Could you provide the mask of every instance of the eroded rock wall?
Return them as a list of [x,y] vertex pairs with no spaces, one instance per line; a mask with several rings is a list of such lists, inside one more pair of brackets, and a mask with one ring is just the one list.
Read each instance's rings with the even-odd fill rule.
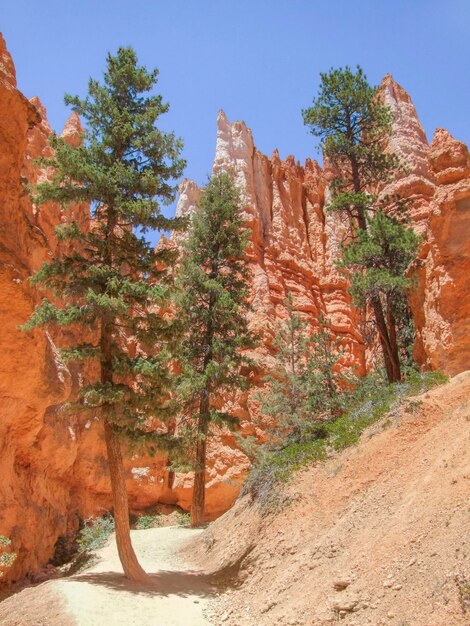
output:
[[[270,159],[255,148],[251,132],[243,122],[230,123],[221,111],[217,121],[217,142],[213,171],[232,171],[240,188],[247,223],[253,232],[249,252],[252,263],[252,326],[265,338],[257,352],[259,357],[270,352],[271,341],[276,321],[285,318],[284,300],[288,292],[293,293],[295,309],[306,315],[314,327],[320,314],[328,318],[346,350],[345,360],[362,370],[367,367],[369,345],[364,344],[362,315],[352,308],[345,281],[335,266],[341,242],[347,234],[338,217],[327,212],[329,171],[310,159],[302,166],[291,157],[282,161],[276,150]],[[470,367],[470,335],[469,330],[470,282],[467,277],[470,258],[470,158],[467,146],[454,138],[445,129],[437,129],[429,145],[410,95],[388,74],[382,81],[382,94],[392,113],[392,133],[388,148],[399,156],[403,168],[382,193],[389,195],[397,194],[410,201],[411,225],[421,237],[419,259],[408,271],[415,276],[415,287],[410,297],[417,333],[414,357],[422,367],[440,369],[452,376]],[[187,214],[195,204],[195,185],[190,181],[184,181],[178,211]]]
[[[51,538],[45,535],[57,533],[57,516],[65,512],[62,504],[66,495],[66,489],[48,469],[52,460],[38,452],[38,443],[48,428],[50,408],[64,401],[70,392],[70,377],[60,364],[50,335],[44,332],[22,333],[16,328],[30,316],[34,297],[27,280],[31,270],[47,258],[51,248],[47,242],[49,233],[45,233],[38,224],[39,220],[28,203],[22,184],[26,168],[25,158],[28,148],[28,138],[41,124],[40,112],[16,89],[14,66],[1,38],[0,41],[0,213],[0,413],[0,474],[2,478],[0,489],[1,532],[12,537],[14,548],[20,555],[13,569],[13,576],[34,568],[48,560]],[[61,457],[63,467],[68,463],[67,448],[54,448],[54,457]]]
[[[288,292],[292,294],[295,309],[307,318],[314,330],[321,315],[327,318],[344,348],[344,365],[355,365],[357,372],[366,371],[376,343],[363,337],[368,328],[363,313],[352,308],[347,283],[335,267],[340,245],[347,233],[338,216],[327,212],[329,171],[310,159],[302,166],[291,157],[281,160],[276,150],[270,159],[256,149],[250,129],[242,122],[230,123],[222,110],[217,119],[217,139],[213,171],[231,171],[241,192],[246,222],[252,233],[249,254],[252,271],[250,324],[262,339],[253,356],[262,372],[271,365],[272,341],[276,324],[287,317],[284,302]],[[433,142],[429,145],[410,95],[388,74],[382,82],[382,94],[392,111],[393,129],[389,149],[397,153],[404,168],[384,190],[384,194],[397,194],[410,200],[411,224],[422,239],[418,259],[409,270],[414,277],[415,287],[410,298],[416,329],[415,358],[423,368],[441,369],[450,376],[470,368],[470,339],[469,324],[470,202],[469,155],[467,147],[441,128],[436,131]],[[267,424],[259,420],[256,390],[227,400],[227,408],[239,417],[242,435],[253,435],[262,440]],[[187,215],[196,205],[200,191],[192,181],[185,180],[181,186],[177,213]],[[224,457],[223,448],[217,440],[211,445],[215,458]],[[236,465],[241,464],[242,474],[249,464],[238,451]],[[235,437],[227,433],[224,443],[237,450]],[[211,484],[218,482],[217,463],[210,470]],[[175,482],[181,480],[190,482],[190,476],[178,477]]]
[[393,117],[393,131],[391,147],[400,157],[407,171],[385,189],[386,193],[397,193],[411,200],[412,225],[423,238],[418,260],[409,271],[415,276],[416,286],[410,297],[416,329],[415,358],[425,368],[440,369],[451,376],[470,368],[470,282],[468,278],[470,266],[470,156],[467,146],[454,138],[444,129],[437,129],[429,145],[410,97],[389,75],[383,81],[385,102],[391,106]]

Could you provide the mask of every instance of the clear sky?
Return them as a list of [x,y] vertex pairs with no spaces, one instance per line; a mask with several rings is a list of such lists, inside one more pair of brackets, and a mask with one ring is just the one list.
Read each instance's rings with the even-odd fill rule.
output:
[[38,95],[47,109],[49,120],[54,129],[60,131],[69,112],[63,104],[63,92],[84,95],[88,76],[100,77],[107,51],[115,51],[119,45],[133,45],[142,63],[160,69],[159,90],[172,106],[161,125],[176,132],[185,142],[186,176],[202,184],[210,170],[214,152],[216,114],[223,107],[230,120],[242,119],[252,128],[257,148],[268,154],[278,147],[282,158],[290,154],[302,161],[308,156],[316,156],[312,137],[302,124],[301,109],[309,105],[318,88],[319,72],[334,66],[361,64],[373,84],[389,72],[411,93],[429,140],[436,127],[444,126],[455,136],[468,144],[470,140],[470,49],[469,44],[470,0],[74,0],[0,0],[0,26],[16,65],[19,88],[29,97]]

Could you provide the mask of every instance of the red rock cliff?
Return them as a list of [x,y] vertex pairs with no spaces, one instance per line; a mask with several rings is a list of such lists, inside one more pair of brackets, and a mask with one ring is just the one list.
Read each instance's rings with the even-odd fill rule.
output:
[[391,145],[408,167],[408,174],[390,185],[388,192],[396,191],[412,200],[412,217],[415,230],[423,236],[423,242],[418,261],[413,269],[417,280],[417,285],[410,299],[416,327],[415,359],[424,367],[443,370],[451,376],[470,368],[470,283],[468,279],[470,264],[470,156],[467,146],[455,139],[445,129],[437,129],[429,145],[410,97],[389,75],[383,82],[386,103],[390,105],[393,113],[393,133]]

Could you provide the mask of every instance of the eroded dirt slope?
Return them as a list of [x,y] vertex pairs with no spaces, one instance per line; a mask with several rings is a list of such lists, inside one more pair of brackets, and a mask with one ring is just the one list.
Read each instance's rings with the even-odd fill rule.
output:
[[455,377],[447,384],[412,400],[401,414],[389,416],[362,437],[360,444],[335,456],[322,465],[301,472],[286,493],[294,500],[281,512],[262,516],[249,496],[238,501],[235,507],[211,525],[197,540],[193,556],[206,569],[216,571],[225,568],[232,576],[238,569],[237,586],[217,601],[212,617],[214,623],[232,626],[311,625],[318,626],[340,622],[345,625],[388,624],[395,626],[457,626],[470,625],[470,613],[465,613],[460,592],[470,577],[470,371]]

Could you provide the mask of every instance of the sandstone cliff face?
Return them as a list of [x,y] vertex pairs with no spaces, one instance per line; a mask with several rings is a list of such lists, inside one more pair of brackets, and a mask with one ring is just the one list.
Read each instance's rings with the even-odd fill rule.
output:
[[[48,175],[34,165],[35,158],[51,155],[48,141],[51,130],[40,102],[36,97],[30,102],[17,90],[13,65],[2,38],[0,44],[0,140],[1,144],[0,185],[0,371],[1,418],[0,423],[0,472],[2,479],[0,490],[0,532],[11,537],[18,558],[8,574],[13,578],[37,569],[51,558],[57,537],[77,528],[79,516],[109,505],[109,499],[102,503],[93,495],[100,489],[97,468],[104,474],[105,466],[100,460],[99,446],[93,446],[94,480],[86,481],[86,472],[76,473],[77,459],[81,468],[86,461],[89,444],[80,432],[90,430],[75,417],[58,416],[59,405],[67,400],[78,382],[76,374],[68,370],[61,361],[56,345],[67,341],[67,332],[55,337],[52,332],[42,330],[26,333],[20,331],[17,326],[25,322],[41,296],[28,282],[29,275],[51,257],[58,244],[52,230],[63,218],[59,207],[53,204],[37,207],[32,204],[24,187],[25,182],[35,183]],[[78,118],[73,116],[66,125],[65,134],[72,143],[79,141],[80,129]],[[77,217],[85,223],[89,220],[88,206],[76,206],[73,210]]]
[[[258,357],[269,354],[276,322],[286,317],[284,301],[288,293],[292,294],[295,308],[315,327],[321,314],[329,319],[335,332],[342,337],[348,360],[362,370],[365,366],[364,345],[358,328],[359,315],[352,310],[344,278],[337,271],[334,264],[344,231],[337,218],[324,212],[326,180],[318,163],[309,159],[303,167],[290,156],[282,162],[276,150],[270,159],[255,148],[251,132],[243,122],[230,123],[221,110],[217,122],[217,140],[213,171],[233,171],[237,186],[241,189],[243,208],[247,225],[251,230],[251,244],[248,251],[252,269],[252,285],[251,294],[252,306],[251,327],[262,335],[264,340],[257,351]],[[194,183],[184,181],[177,212],[186,215],[194,205]]]
[[[39,99],[29,101],[17,90],[13,62],[0,38],[0,301],[0,476],[0,533],[10,536],[19,557],[10,572],[11,579],[36,570],[51,557],[58,537],[77,527],[79,518],[102,513],[110,509],[110,492],[101,427],[97,420],[59,415],[59,409],[80,383],[80,372],[64,367],[56,348],[70,340],[68,335],[39,330],[23,334],[16,326],[26,321],[42,294],[31,288],[26,278],[56,251],[57,244],[52,230],[64,217],[58,205],[32,206],[22,182],[34,183],[48,175],[33,163],[38,156],[51,154],[48,140],[51,130]],[[367,367],[367,346],[363,343],[361,315],[352,309],[344,278],[338,274],[334,263],[344,231],[337,217],[324,212],[328,194],[327,173],[312,159],[301,166],[291,157],[281,161],[276,151],[269,159],[255,148],[251,131],[241,122],[230,123],[222,112],[217,120],[217,140],[214,171],[232,169],[243,194],[243,206],[252,234],[249,250],[252,272],[252,327],[261,333],[262,342],[254,355],[261,371],[270,362],[275,324],[286,316],[283,302],[288,292],[293,293],[294,305],[315,328],[319,315],[327,317],[345,349],[344,361],[362,371]],[[391,145],[408,165],[408,171],[389,188],[413,199],[413,221],[425,240],[416,266],[417,288],[411,300],[417,328],[416,357],[422,365],[456,373],[470,366],[469,291],[470,168],[468,148],[440,129],[429,146],[408,94],[388,76],[384,80],[384,94],[394,113],[394,131]],[[189,508],[193,478],[188,474],[168,475],[165,455],[154,458],[131,457],[127,463],[131,507],[138,510],[158,501]],[[208,518],[216,517],[233,503],[250,461],[239,449],[232,433],[221,433],[210,442],[207,479]],[[257,405],[253,393],[226,399],[226,408],[239,417],[242,435],[264,436],[263,425],[257,423]],[[201,191],[190,181],[181,183],[178,214],[187,214],[195,207]],[[72,145],[79,145],[82,132],[77,115],[71,115],[62,134]],[[87,205],[73,207],[74,217],[86,225],[90,218]]]
[[[249,254],[252,268],[251,300],[253,310],[250,317],[251,326],[263,339],[253,356],[262,372],[270,363],[275,324],[286,317],[284,302],[288,292],[292,292],[294,306],[315,328],[320,315],[326,316],[345,350],[344,365],[354,365],[359,372],[366,370],[372,346],[363,339],[364,324],[362,315],[352,308],[345,281],[335,268],[341,241],[346,233],[338,217],[325,211],[328,195],[329,170],[308,159],[303,167],[291,157],[281,161],[276,150],[270,159],[255,148],[251,131],[241,122],[230,123],[221,111],[217,121],[217,140],[213,171],[231,171],[241,192],[246,221],[252,232]],[[410,298],[417,332],[414,357],[424,368],[441,369],[452,376],[470,367],[469,297],[470,283],[467,278],[470,260],[469,158],[466,146],[452,138],[446,131],[438,130],[430,146],[410,97],[389,75],[382,82],[382,93],[393,114],[393,131],[389,148],[398,154],[405,168],[395,181],[383,189],[386,194],[398,193],[411,201],[413,226],[423,239],[418,262],[409,270],[415,276],[416,286]],[[263,439],[265,424],[259,421],[256,392],[228,400],[227,408],[239,417],[242,434]],[[184,181],[181,186],[177,214],[186,215],[195,207],[200,191],[192,181]],[[210,444],[216,459],[224,449],[217,439]],[[249,465],[240,452],[234,467],[243,461],[243,470]],[[236,450],[234,437],[228,433],[224,439]],[[216,465],[212,468],[211,481],[217,480]]]
[[[281,161],[276,150],[270,159],[255,148],[250,130],[241,122],[229,123],[222,111],[217,120],[217,142],[213,170],[234,171],[236,184],[241,188],[246,221],[252,231],[252,244],[249,251],[253,273],[252,294],[253,312],[251,322],[254,329],[261,332],[264,341],[258,352],[258,359],[268,353],[276,321],[285,317],[283,302],[289,290],[293,295],[295,308],[306,315],[314,327],[320,314],[329,319],[333,329],[342,340],[346,353],[345,360],[363,371],[367,364],[367,347],[364,343],[360,313],[352,309],[346,283],[334,266],[345,231],[339,219],[326,211],[329,172],[310,159],[302,166],[291,157]],[[467,272],[470,261],[470,159],[468,148],[443,129],[436,129],[433,141],[429,144],[409,94],[388,74],[382,82],[383,98],[392,111],[393,127],[389,148],[399,156],[405,169],[384,190],[385,194],[397,194],[411,201],[412,225],[422,238],[419,260],[409,271],[415,275],[416,286],[410,297],[417,333],[415,356],[418,363],[424,367],[443,370],[451,376],[470,367],[469,298],[470,285]],[[190,212],[196,201],[194,182],[184,181],[178,209],[181,214]]]
[[67,398],[70,387],[70,378],[58,361],[57,354],[50,335],[41,331],[27,335],[18,331],[17,325],[27,319],[32,309],[32,293],[26,280],[31,270],[48,256],[47,235],[40,227],[31,207],[25,212],[25,195],[22,184],[28,133],[41,121],[40,112],[17,91],[13,65],[2,38],[0,44],[0,139],[2,147],[0,169],[0,318],[1,322],[0,339],[0,384],[1,388],[0,459],[2,482],[0,497],[1,519],[1,532],[12,537],[14,549],[20,554],[14,569],[19,573],[36,568],[49,558],[51,540],[53,545],[56,537],[44,537],[49,533],[57,533],[57,517],[65,511],[63,507],[67,489],[47,470],[54,457],[62,456],[61,463],[67,464],[67,447],[57,455],[57,445],[53,447],[54,454],[49,457],[38,452],[39,440],[51,439],[44,436],[52,417],[50,409]]
[[433,369],[442,369],[452,375],[468,368],[470,361],[470,204],[470,157],[467,147],[453,138],[447,131],[438,128],[430,146],[429,157],[431,169],[435,177],[437,185],[427,226],[426,241],[420,256],[421,263],[418,271],[419,285],[413,300],[415,315],[423,315],[423,320],[419,327],[416,357]]
[[387,188],[386,193],[398,192],[403,197],[412,199],[412,224],[423,239],[418,261],[410,271],[416,277],[416,288],[410,297],[417,333],[414,358],[424,367],[443,370],[451,376],[465,370],[470,366],[470,284],[468,277],[470,258],[470,157],[467,146],[455,139],[445,129],[437,129],[429,146],[410,96],[388,75],[383,82],[385,100],[391,107],[393,115],[393,133],[391,147],[407,166],[407,173]]

